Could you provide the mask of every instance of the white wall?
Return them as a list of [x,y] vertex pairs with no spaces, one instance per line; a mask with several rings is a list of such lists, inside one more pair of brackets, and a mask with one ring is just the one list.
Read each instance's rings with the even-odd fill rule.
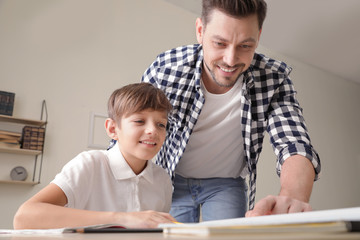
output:
[[[42,183],[34,187],[8,184],[0,184],[0,228],[11,228],[13,216],[19,205],[50,182],[63,165],[77,154],[87,149],[89,121],[90,111],[106,114],[106,105],[108,98],[113,90],[131,82],[139,82],[144,71],[160,52],[184,44],[189,44],[195,41],[195,22],[196,16],[161,0],[129,0],[125,1],[111,0],[92,1],[86,0],[34,0],[30,1],[12,0],[0,1],[0,90],[16,92],[14,116],[39,119],[42,99],[46,99],[49,115],[46,138]],[[0,153],[0,164],[6,155]]]
[[[42,183],[35,186],[0,184],[0,228],[11,228],[13,216],[20,204],[49,183],[64,164],[80,152],[87,149],[87,143],[90,112],[106,113],[106,101],[113,90],[126,84],[139,81],[143,72],[159,53],[170,48],[195,42],[195,20],[197,16],[161,0],[104,0],[100,1],[80,0],[34,0],[30,1],[12,0],[2,0],[0,4],[0,90],[16,92],[14,116],[39,119],[41,101],[46,98],[49,115],[45,147]],[[321,179],[316,183],[311,202],[316,209],[334,208],[360,205],[360,195],[356,184],[360,178],[356,173],[360,170],[359,129],[357,123],[360,116],[358,111],[360,85],[339,79],[334,76],[261,48],[272,56],[276,56],[288,61],[294,68],[292,75],[302,104],[312,140],[320,155],[323,163],[323,173]],[[258,178],[258,199],[268,194],[276,194],[278,190],[278,179],[275,175],[275,158],[269,145],[265,142]],[[0,164],[4,155],[0,153]]]
[[[263,47],[259,47],[258,50],[277,59],[282,60],[286,62],[294,68],[290,75],[298,92],[298,99],[304,111],[304,115],[307,126],[309,130],[312,142],[320,156],[322,167],[322,171],[319,180],[315,182],[310,202],[314,209],[327,209],[360,206],[360,189],[358,185],[360,181],[360,177],[358,173],[360,172],[360,130],[359,122],[360,116],[360,84],[344,80],[321,70],[302,63],[288,57],[283,56]],[[278,178],[275,172],[274,155],[270,147],[268,135],[264,141],[264,150],[259,160],[258,189],[257,200],[269,194],[279,193],[279,183],[275,181]]]

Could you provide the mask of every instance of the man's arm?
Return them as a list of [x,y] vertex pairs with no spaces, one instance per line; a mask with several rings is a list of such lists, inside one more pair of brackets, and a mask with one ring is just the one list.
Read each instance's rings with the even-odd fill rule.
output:
[[282,166],[280,178],[281,188],[280,192],[278,196],[268,196],[256,203],[253,210],[247,212],[246,217],[265,215],[310,211],[311,209],[309,202],[315,176],[314,167],[308,159],[300,155],[294,155],[285,160]]
[[122,225],[128,227],[155,228],[160,223],[170,223],[175,220],[170,214],[166,213],[152,211],[134,212],[105,212],[76,209],[64,207],[67,202],[66,194],[55,184],[50,184],[22,205],[17,212],[14,218],[14,229],[42,229],[53,228],[74,227],[109,223]]

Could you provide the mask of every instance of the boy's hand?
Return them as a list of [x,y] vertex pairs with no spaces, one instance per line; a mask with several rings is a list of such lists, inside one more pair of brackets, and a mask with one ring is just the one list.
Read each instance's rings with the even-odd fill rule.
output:
[[131,228],[157,228],[158,224],[163,223],[172,223],[177,220],[174,219],[169,213],[158,212],[149,210],[149,211],[136,212],[120,213],[119,214],[123,215],[120,221],[117,222],[119,222],[126,227]]

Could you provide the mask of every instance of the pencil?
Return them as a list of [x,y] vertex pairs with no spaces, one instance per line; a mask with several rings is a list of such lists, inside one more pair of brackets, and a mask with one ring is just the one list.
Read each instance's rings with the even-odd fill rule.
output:
[[183,223],[175,221],[173,221],[173,223],[178,224],[183,224]]
[[164,229],[156,228],[83,228],[81,229],[76,229],[76,233],[145,233],[158,232],[162,232],[163,230]]

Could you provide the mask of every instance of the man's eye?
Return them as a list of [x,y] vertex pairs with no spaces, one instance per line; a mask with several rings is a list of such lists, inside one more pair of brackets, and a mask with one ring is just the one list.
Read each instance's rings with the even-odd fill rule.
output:
[[144,121],[142,120],[136,120],[133,122],[140,124],[144,123]]
[[226,46],[225,45],[225,44],[221,42],[214,42],[214,45],[220,47]]
[[244,49],[248,49],[253,47],[250,45],[244,45],[240,46]]

